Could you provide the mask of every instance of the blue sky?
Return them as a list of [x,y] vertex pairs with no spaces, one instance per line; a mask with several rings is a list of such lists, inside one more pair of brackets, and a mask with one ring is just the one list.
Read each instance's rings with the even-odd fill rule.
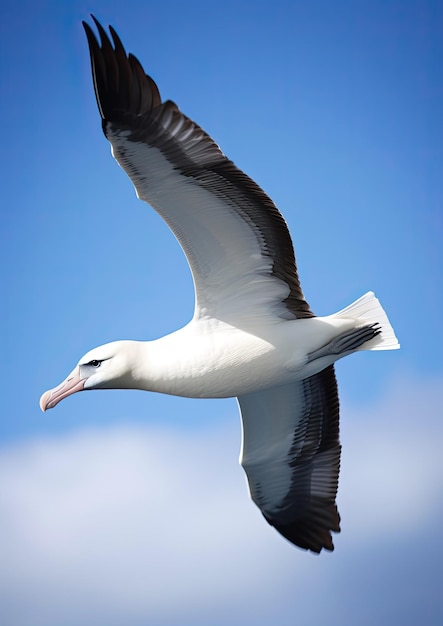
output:
[[[439,1],[355,1],[135,2],[48,2],[3,2],[1,10],[2,228],[3,358],[0,363],[3,392],[0,431],[0,515],[6,524],[0,538],[5,559],[0,577],[0,621],[14,626],[194,624],[346,624],[440,623],[441,602],[437,579],[443,553],[439,520],[442,514],[441,393],[443,385],[441,312],[443,308],[443,132],[443,7]],[[43,415],[37,406],[41,393],[61,381],[87,349],[118,338],[151,339],[186,324],[193,311],[192,281],[180,248],[157,214],[136,199],[131,183],[113,160],[101,129],[91,82],[88,51],[81,23],[91,12],[116,28],[128,50],[136,54],[167,97],[210,133],[230,157],[271,195],[285,216],[293,236],[303,289],[314,311],[325,315],[341,308],[372,288],[388,312],[403,348],[397,353],[358,354],[338,364],[342,409],[343,464],[338,503],[344,524],[333,554],[316,557],[294,549],[266,525],[248,499],[241,468],[237,466],[240,432],[235,401],[197,401],[129,391],[78,394]]]

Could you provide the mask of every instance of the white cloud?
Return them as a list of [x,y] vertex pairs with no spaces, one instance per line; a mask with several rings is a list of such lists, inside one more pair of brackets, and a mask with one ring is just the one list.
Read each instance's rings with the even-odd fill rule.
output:
[[301,624],[313,624],[333,611],[340,615],[339,599],[352,586],[356,563],[364,567],[378,552],[383,559],[382,546],[415,542],[431,525],[442,505],[441,419],[437,416],[441,406],[442,382],[418,383],[412,379],[395,384],[389,396],[366,411],[343,407],[342,436],[344,451],[339,500],[344,532],[336,540],[336,552],[315,557],[293,548],[275,533],[248,499],[242,471],[237,465],[239,429],[217,425],[191,435],[165,428],[126,426],[104,430],[90,430],[48,440],[38,440],[4,449],[0,462],[0,512],[3,528],[0,538],[2,560],[0,621],[11,626],[102,626],[232,624],[292,624],[296,613]]
[[441,452],[443,437],[443,421],[441,415],[441,408],[443,401],[443,381],[436,380],[425,382],[403,377],[395,383],[381,404],[362,411],[361,408],[354,416],[351,407],[344,411],[346,418],[342,422],[343,463],[342,468],[341,490],[342,498],[352,517],[352,525],[356,533],[393,535],[405,537],[412,532],[416,531],[443,506],[443,459]]

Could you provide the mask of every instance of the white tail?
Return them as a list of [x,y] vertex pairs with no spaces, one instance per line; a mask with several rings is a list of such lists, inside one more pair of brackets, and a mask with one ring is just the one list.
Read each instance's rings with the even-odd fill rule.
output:
[[383,308],[373,292],[368,292],[357,300],[334,315],[334,317],[357,319],[367,323],[376,323],[380,324],[382,332],[378,336],[362,345],[358,350],[390,350],[399,349],[400,345],[395,335],[395,333]]

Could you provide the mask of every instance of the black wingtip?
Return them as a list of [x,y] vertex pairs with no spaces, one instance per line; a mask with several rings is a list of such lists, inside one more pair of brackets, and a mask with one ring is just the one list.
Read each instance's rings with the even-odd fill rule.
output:
[[[90,44],[91,37],[99,48],[99,44],[97,39],[92,29],[88,23],[84,20],[82,20],[82,24],[89,42]],[[92,19],[96,25],[100,33],[100,29],[102,29],[103,30],[100,24],[93,14],[91,13],[90,15]]]
[[[91,70],[94,88],[98,108],[103,121],[105,118],[105,112],[100,97],[100,93],[104,91],[105,76],[104,69],[104,64],[100,45],[94,32],[87,22],[83,20],[82,23],[87,38],[90,55]],[[98,23],[95,17],[91,14],[92,18],[96,24]]]
[[82,21],[89,47],[92,73],[94,88],[99,111],[103,121],[103,128],[106,134],[106,122],[112,122],[124,126],[129,125],[129,120],[139,116],[150,115],[153,109],[161,104],[160,94],[154,81],[146,75],[143,68],[134,55],[126,53],[125,49],[118,35],[113,27],[109,25],[110,37],[95,16],[90,14],[98,32],[98,37],[86,21]]
[[91,14],[91,16],[96,26],[99,33],[102,46],[102,47],[107,45],[110,44],[109,38],[105,30],[101,24],[95,17],[95,16]]
[[319,499],[313,498],[311,503],[304,517],[288,524],[282,524],[264,515],[265,519],[271,525],[284,537],[290,542],[300,548],[319,554],[323,549],[332,552],[334,548],[332,533],[340,533],[340,515],[335,504],[326,505]]

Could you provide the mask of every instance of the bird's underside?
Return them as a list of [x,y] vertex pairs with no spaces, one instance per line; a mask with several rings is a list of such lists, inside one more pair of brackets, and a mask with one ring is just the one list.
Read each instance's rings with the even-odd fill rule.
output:
[[[136,388],[173,393],[185,380],[195,397],[209,379],[204,364],[214,361],[211,376],[217,375],[225,396],[238,396],[243,428],[241,462],[247,475],[251,496],[268,522],[293,544],[314,552],[334,549],[331,532],[340,532],[340,518],[336,504],[340,464],[339,403],[333,361],[360,349],[392,349],[399,346],[378,300],[370,292],[338,314],[316,319],[305,299],[299,281],[291,238],[282,214],[262,189],[227,158],[207,133],[182,113],[172,101],[162,101],[157,85],[132,54],[127,54],[116,32],[110,26],[111,40],[97,20],[93,18],[99,33],[99,41],[88,24],[83,23],[88,40],[94,88],[104,133],[112,146],[113,155],[134,184],[138,197],[151,205],[165,220],[183,249],[192,272],[196,294],[195,317],[184,330],[152,342],[114,342],[90,351],[62,384],[42,395],[41,406],[45,410],[76,391],[99,388]],[[240,372],[252,385],[260,373],[263,384],[249,393],[235,393],[234,386],[226,385],[240,370],[241,353],[227,347],[238,337],[257,337],[269,345],[276,369],[257,371],[258,358]],[[308,328],[300,338],[303,348],[291,379],[287,346],[294,341],[292,329]],[[320,344],[314,320],[324,320],[332,329],[330,337]],[[274,342],[276,328],[292,330],[287,342]],[[193,354],[198,340],[203,347],[201,367]],[[194,341],[179,343],[187,332]],[[214,359],[215,345],[224,358]],[[281,385],[273,380],[282,372]],[[305,376],[300,375],[302,365],[306,363]]]

